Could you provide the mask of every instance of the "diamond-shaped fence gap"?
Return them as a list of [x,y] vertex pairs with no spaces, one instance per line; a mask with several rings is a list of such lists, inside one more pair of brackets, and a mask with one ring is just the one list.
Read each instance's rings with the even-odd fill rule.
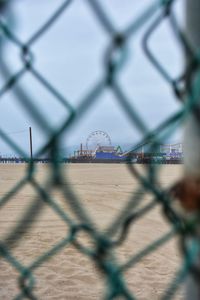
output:
[[[81,1],[77,1],[72,4],[70,8],[63,17],[50,28],[41,39],[38,40],[31,48],[35,57],[35,63],[34,67],[48,80],[64,95],[66,96],[70,103],[74,106],[88,88],[103,76],[104,72],[104,67],[102,63],[104,53],[108,43],[108,38],[102,30],[101,26],[98,25],[94,16],[91,12],[88,6]],[[77,25],[75,27],[71,26],[72,23]],[[87,47],[89,42],[92,47]],[[48,57],[46,54],[48,51]],[[57,54],[55,58],[55,53]]]
[[[60,251],[64,248],[68,246],[67,237],[71,235],[68,227],[66,223],[62,221],[60,217],[50,208],[46,205],[43,210],[40,217],[37,218],[37,222],[31,226],[31,231],[29,227],[26,234],[21,233],[21,238],[23,242],[23,247],[16,245],[14,249],[10,248],[17,260],[28,267],[36,264],[36,268],[39,268],[45,260],[50,259],[52,255],[49,254],[55,254]],[[17,209],[13,204],[14,209],[19,212],[20,208]],[[39,263],[36,263],[40,257],[44,257],[42,258]],[[62,245],[56,249],[57,244],[59,246],[60,243]],[[28,222],[23,226],[28,227]],[[13,243],[10,239],[7,243]],[[51,250],[55,248],[55,252]]]
[[[88,165],[87,169],[78,165],[73,167],[69,166],[67,171],[68,181],[73,187],[75,191],[80,198],[82,202],[87,209],[91,217],[97,225],[97,228],[104,230],[111,224],[120,213],[120,212],[126,205],[132,195],[133,188],[137,186],[137,182],[134,180],[124,164],[120,165],[120,167],[117,165],[110,165],[92,164]],[[104,190],[101,189],[104,185]],[[95,215],[95,220],[94,217],[94,213]]]
[[[70,244],[42,264],[39,268],[34,271],[34,274],[36,278],[35,294],[38,299],[52,299],[52,295],[56,295],[53,297],[56,299],[64,299],[66,295],[70,299],[79,299],[83,300],[87,298],[90,299],[96,298],[101,298],[101,296],[104,292],[105,287],[104,284],[104,279],[97,269],[95,265],[88,257],[84,255],[79,251],[71,244]],[[91,286],[95,286],[94,290]]]
[[[94,131],[98,130],[107,131],[107,128],[110,128],[108,133],[111,138],[112,146],[116,146],[120,145],[124,151],[127,150],[127,151],[138,142],[143,136],[140,129],[137,128],[134,122],[127,117],[127,112],[123,110],[116,99],[115,95],[113,94],[112,90],[106,89],[108,90],[104,90],[100,97],[96,100],[96,104],[94,107],[91,102],[91,105],[82,118],[78,120],[64,133],[63,138],[66,142],[65,147],[69,147],[72,145],[76,145],[76,148],[73,150],[79,150],[81,142],[85,148],[86,146],[86,141],[89,134]],[[81,131],[79,130],[81,125]]]
[[[147,246],[147,244],[158,238],[163,234],[170,230],[170,225],[166,219],[162,217],[162,209],[161,205],[157,202],[154,196],[149,193],[144,193],[139,192],[142,194],[135,195],[140,199],[139,203],[134,209],[130,209],[126,214],[125,221],[127,220],[128,222],[124,222],[128,229],[126,233],[126,238],[123,243],[119,244],[119,250],[126,251],[126,247],[130,247],[128,245],[129,242],[138,237],[137,231],[144,235],[136,244],[135,242],[134,250],[129,254],[134,256],[138,251],[143,249],[145,242]],[[165,168],[160,168],[157,178],[157,187],[165,188],[166,189],[175,181],[179,179],[180,174],[174,173],[175,167],[173,166],[167,166],[168,173]],[[140,172],[145,173],[145,168],[142,166],[138,167]],[[152,231],[146,230],[152,222]],[[171,173],[174,174],[174,177],[169,179],[169,172],[173,172]],[[139,186],[140,183],[134,182],[134,187]],[[145,236],[148,232],[149,237]],[[117,219],[121,220],[122,216]],[[141,227],[143,229],[141,232]],[[120,226],[123,228],[123,225]],[[134,201],[134,197],[132,201]],[[131,202],[130,205],[131,208]]]
[[[16,171],[9,175],[9,172],[11,168],[10,164],[1,166],[4,171],[4,179],[1,180],[1,189],[5,196],[7,193],[8,197],[7,200],[2,207],[1,213],[1,217],[2,223],[4,219],[4,226],[1,227],[1,233],[6,239],[6,232],[8,237],[9,234],[17,225],[23,216],[24,212],[28,211],[28,210],[34,202],[37,203],[38,199],[36,192],[33,188],[28,182],[26,183],[14,193],[11,193],[13,189],[19,181],[23,179],[25,169],[25,165],[16,165]],[[25,222],[28,227],[29,222],[27,215]],[[34,195],[37,200],[36,202],[34,199]],[[2,200],[4,196],[2,194],[1,198]],[[23,230],[26,231],[26,225]],[[41,202],[42,204],[42,199]]]
[[[139,217],[143,215],[153,208],[157,204],[154,198],[154,192],[151,190],[145,191],[143,186],[141,182],[135,174],[136,172],[142,178],[146,181],[148,177],[148,179],[154,181],[158,186],[159,182],[158,177],[158,172],[162,165],[160,164],[155,165],[155,164],[130,164],[130,160],[133,163],[135,162],[135,157],[131,158],[132,150],[127,152],[129,159],[127,159],[127,168],[133,178],[133,182],[134,190],[131,194],[129,199],[124,207],[120,211],[117,217],[108,229],[109,235],[115,234],[117,231],[128,232],[129,227],[131,223],[136,221]],[[141,156],[145,157],[145,153],[149,153],[147,149],[148,149],[149,145],[143,144],[136,148],[135,148],[134,152],[139,161]],[[153,199],[142,201],[147,198],[145,196],[149,195]],[[151,167],[154,167],[153,174],[153,178],[151,178]],[[159,150],[157,154],[159,157]],[[123,236],[120,236],[121,237],[123,241]]]

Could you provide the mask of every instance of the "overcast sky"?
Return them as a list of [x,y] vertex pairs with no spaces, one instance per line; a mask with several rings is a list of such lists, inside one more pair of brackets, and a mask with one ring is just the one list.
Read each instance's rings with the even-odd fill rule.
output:
[[[70,102],[73,107],[77,107],[81,102],[83,98],[91,89],[105,75],[104,60],[105,53],[110,41],[110,37],[103,29],[87,0],[74,0],[51,28],[33,45],[32,50],[34,57],[34,67]],[[131,105],[135,107],[149,128],[153,128],[175,111],[180,107],[168,85],[154,68],[143,53],[141,45],[141,39],[148,26],[153,19],[135,35],[131,36],[128,42],[128,57],[119,77],[119,81],[125,92]],[[117,103],[114,96],[110,90],[105,90],[97,103],[78,123],[63,140],[63,148],[86,143],[87,136],[93,131],[98,130],[106,131],[110,136],[113,144],[135,144],[140,137],[139,133],[132,125]],[[31,126],[33,131],[33,144],[35,153],[44,144],[46,138],[43,131],[24,109],[20,107],[19,103],[12,92],[8,92],[0,100],[0,127],[28,153],[28,127]],[[26,42],[29,38],[49,17],[52,13],[64,1],[52,0],[35,1],[31,0],[13,0],[9,14],[11,29],[22,42]],[[168,23],[166,20],[152,38],[151,47],[173,77],[180,74],[184,63],[184,59],[181,50],[174,37]],[[66,111],[43,86],[34,79],[28,72],[19,83],[34,100],[35,104],[40,107],[41,112],[53,127],[60,125],[67,116]],[[101,0],[100,2],[116,29],[123,32],[153,1],[149,0],[108,0]],[[19,49],[6,39],[5,61],[13,74],[22,66]],[[175,9],[179,23],[183,24],[184,15],[183,0],[177,0]],[[14,151],[0,140],[0,154],[10,154]],[[178,134],[171,138],[174,141],[182,138]],[[5,79],[1,78],[0,84],[4,85]]]

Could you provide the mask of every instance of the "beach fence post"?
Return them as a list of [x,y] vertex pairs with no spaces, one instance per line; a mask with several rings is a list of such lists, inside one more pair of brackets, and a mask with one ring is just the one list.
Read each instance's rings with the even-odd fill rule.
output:
[[[199,52],[200,46],[200,0],[186,0],[185,5],[186,27],[186,35],[188,40],[190,44],[196,52]],[[186,299],[199,300],[200,298],[200,278],[191,272],[191,273],[188,277],[188,279],[186,285]],[[200,274],[200,256],[195,263],[195,268]],[[197,243],[200,243],[200,235],[197,236],[192,239],[196,239]],[[199,147],[198,146],[199,144],[197,140],[196,143],[196,151],[200,151]],[[196,125],[198,122],[199,131],[200,129],[200,122],[195,121]],[[200,173],[200,165],[196,167],[198,167]],[[188,241],[188,245],[190,242],[192,241]],[[185,155],[187,154],[186,152]],[[197,153],[195,156],[196,157]]]
[[33,156],[32,145],[32,129],[33,128],[29,127],[29,133],[30,147],[30,158],[32,161]]

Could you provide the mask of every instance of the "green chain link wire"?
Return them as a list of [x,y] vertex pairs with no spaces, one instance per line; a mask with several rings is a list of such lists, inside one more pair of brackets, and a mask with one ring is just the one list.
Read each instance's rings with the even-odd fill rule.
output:
[[[0,244],[0,255],[14,267],[19,274],[19,284],[20,292],[14,299],[37,299],[33,291],[35,280],[33,272],[50,258],[69,245],[73,244],[79,251],[91,259],[104,275],[108,284],[105,288],[105,299],[116,299],[120,297],[124,299],[135,299],[134,295],[129,291],[124,276],[125,272],[139,262],[142,258],[158,248],[178,234],[181,238],[181,247],[184,254],[184,262],[177,274],[163,295],[161,299],[171,299],[191,269],[200,249],[197,240],[190,247],[186,247],[187,237],[193,235],[196,227],[199,223],[199,217],[191,222],[183,220],[181,216],[173,209],[169,192],[156,185],[155,180],[157,176],[158,167],[152,164],[148,166],[146,176],[139,174],[134,164],[129,164],[129,158],[127,158],[127,166],[133,176],[138,180],[140,187],[130,198],[126,205],[105,232],[103,233],[96,227],[62,171],[59,152],[62,135],[67,133],[73,124],[83,118],[88,110],[96,105],[100,96],[105,89],[110,89],[115,97],[116,101],[131,122],[142,134],[143,138],[137,145],[133,145],[133,151],[140,147],[140,145],[151,141],[151,150],[155,151],[160,142],[171,134],[187,117],[199,99],[200,91],[200,74],[197,74],[196,79],[188,90],[185,78],[197,71],[199,64],[199,54],[195,53],[181,30],[178,26],[172,8],[175,0],[160,0],[154,1],[126,28],[119,33],[98,0],[88,0],[85,5],[90,6],[97,20],[110,37],[110,42],[105,52],[105,72],[103,77],[91,87],[87,95],[81,99],[80,105],[75,109],[64,95],[59,92],[34,66],[35,57],[31,47],[38,42],[63,14],[74,1],[68,0],[63,2],[53,14],[26,42],[22,42],[12,31],[12,25],[7,23],[0,16],[1,44],[0,64],[2,76],[9,78],[0,90],[0,98],[8,91],[12,90],[18,102],[22,105],[29,115],[35,119],[48,138],[47,143],[36,152],[36,157],[49,151],[52,159],[50,177],[44,186],[35,180],[36,162],[27,158],[25,152],[0,128],[0,138],[19,155],[27,159],[27,171],[23,178],[7,193],[0,200],[0,209],[4,206],[26,185],[31,185],[39,196],[26,211],[17,225]],[[127,95],[118,78],[124,64],[129,58],[128,40],[136,34],[146,23],[149,24],[143,37],[142,48],[152,65],[170,86],[176,98],[182,101],[186,96],[188,99],[179,111],[165,120],[155,129],[150,131]],[[36,221],[38,216],[47,204],[66,224],[66,237],[60,241],[44,254],[28,265],[22,265],[12,253],[12,249],[17,245],[29,229],[25,225],[28,218],[30,227]],[[169,232],[132,257],[121,266],[115,257],[114,250],[125,241],[130,227],[134,225],[137,220],[153,209],[157,204],[163,208],[163,213],[167,218],[172,227]],[[149,47],[151,36],[167,18],[175,36],[190,58],[189,62],[184,71],[178,78],[173,78],[159,61]],[[34,77],[63,107],[69,115],[58,130],[51,127],[47,118],[34,103],[32,97],[18,84],[27,73]],[[8,40],[20,49],[23,66],[13,75],[3,60],[4,46]],[[51,194],[53,187],[59,188],[66,201],[79,221],[73,220],[55,201]],[[78,241],[77,237],[80,232],[85,232],[95,244],[94,248],[87,248]],[[154,200],[140,209],[137,204],[143,199],[143,193],[148,193],[152,195]],[[0,7],[3,12],[7,5],[13,5],[7,1],[0,1]],[[118,61],[114,58],[116,53],[120,53]],[[118,238],[113,239],[118,233]]]

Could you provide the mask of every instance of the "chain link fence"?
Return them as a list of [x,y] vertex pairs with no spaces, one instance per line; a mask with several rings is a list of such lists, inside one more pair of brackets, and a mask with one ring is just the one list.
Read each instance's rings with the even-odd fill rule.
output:
[[[34,293],[35,278],[34,274],[35,270],[41,267],[49,257],[55,256],[64,248],[72,244],[82,253],[94,262],[105,278],[107,283],[103,296],[107,299],[135,299],[134,295],[130,292],[124,279],[124,273],[127,269],[131,268],[146,256],[160,247],[176,235],[180,237],[180,244],[184,257],[184,261],[172,282],[163,294],[162,299],[169,299],[173,298],[177,290],[191,270],[198,279],[200,274],[194,268],[194,262],[199,254],[199,243],[195,240],[190,246],[186,246],[188,237],[195,235],[199,220],[197,215],[192,221],[184,218],[172,205],[173,201],[169,191],[157,185],[158,166],[150,163],[145,170],[145,175],[140,174],[134,163],[130,163],[127,157],[127,167],[134,178],[138,180],[140,186],[139,190],[145,191],[152,195],[154,200],[141,208],[136,205],[143,200],[139,193],[134,193],[119,215],[104,233],[94,225],[92,219],[64,175],[59,160],[60,155],[59,150],[63,135],[68,133],[72,126],[86,115],[87,111],[97,104],[102,93],[106,89],[110,89],[115,96],[116,103],[131,121],[132,126],[137,128],[141,133],[143,137],[137,145],[132,145],[135,151],[142,144],[151,141],[152,152],[156,152],[158,145],[168,137],[178,127],[182,124],[192,110],[199,97],[199,77],[193,80],[199,65],[199,57],[188,41],[186,36],[178,24],[173,10],[174,0],[157,0],[152,2],[124,31],[118,32],[112,22],[100,1],[94,0],[89,0],[84,4],[91,8],[97,21],[110,37],[105,57],[105,70],[103,78],[89,89],[88,93],[82,100],[79,106],[75,109],[61,93],[41,75],[34,65],[34,58],[33,46],[39,40],[44,38],[46,33],[72,4],[73,0],[68,0],[63,2],[42,26],[25,42],[15,35],[12,25],[12,20],[6,22],[4,15],[12,5],[12,1],[1,1],[1,16],[0,20],[1,36],[1,54],[0,58],[1,74],[6,78],[6,82],[0,90],[0,98],[11,90],[15,95],[18,102],[37,123],[48,139],[47,143],[38,150],[34,157],[39,157],[48,152],[52,160],[49,171],[50,178],[45,185],[38,182],[35,177],[36,164],[34,160],[29,159],[27,170],[23,178],[4,195],[0,198],[0,205],[2,209],[14,196],[18,192],[28,184],[32,186],[37,195],[37,199],[30,205],[15,228],[9,233],[5,239],[0,241],[0,251],[1,257],[14,267],[19,274],[19,293],[14,299],[37,299]],[[152,64],[152,68],[156,69],[172,90],[176,99],[183,103],[180,110],[166,119],[155,129],[150,131],[143,120],[127,99],[126,92],[119,80],[119,75],[123,70],[123,64],[128,59],[127,52],[127,43],[148,22],[148,26],[143,36],[141,49]],[[49,206],[66,225],[69,229],[66,238],[61,240],[29,265],[23,265],[13,254],[14,247],[18,245],[32,225],[37,221],[37,217],[45,206]],[[125,264],[120,265],[115,256],[115,249],[125,241],[129,230],[141,218],[150,212],[157,205],[161,206],[164,214],[171,225],[171,230],[166,234],[129,259]],[[149,45],[153,34],[165,20],[169,21],[170,26],[179,44],[188,57],[183,74],[176,78],[172,78],[164,64],[161,64]],[[63,107],[69,115],[58,129],[52,128],[46,117],[35,104],[31,95],[27,94],[20,82],[27,73],[31,74]],[[5,46],[8,40],[20,50],[23,67],[13,75],[4,61]],[[26,153],[12,139],[3,128],[0,128],[0,138],[21,157],[26,157]],[[72,218],[54,199],[52,191],[54,187],[60,189],[76,218]],[[94,243],[94,247],[86,247],[77,238],[80,232],[85,232]],[[28,219],[30,226],[25,226]]]

